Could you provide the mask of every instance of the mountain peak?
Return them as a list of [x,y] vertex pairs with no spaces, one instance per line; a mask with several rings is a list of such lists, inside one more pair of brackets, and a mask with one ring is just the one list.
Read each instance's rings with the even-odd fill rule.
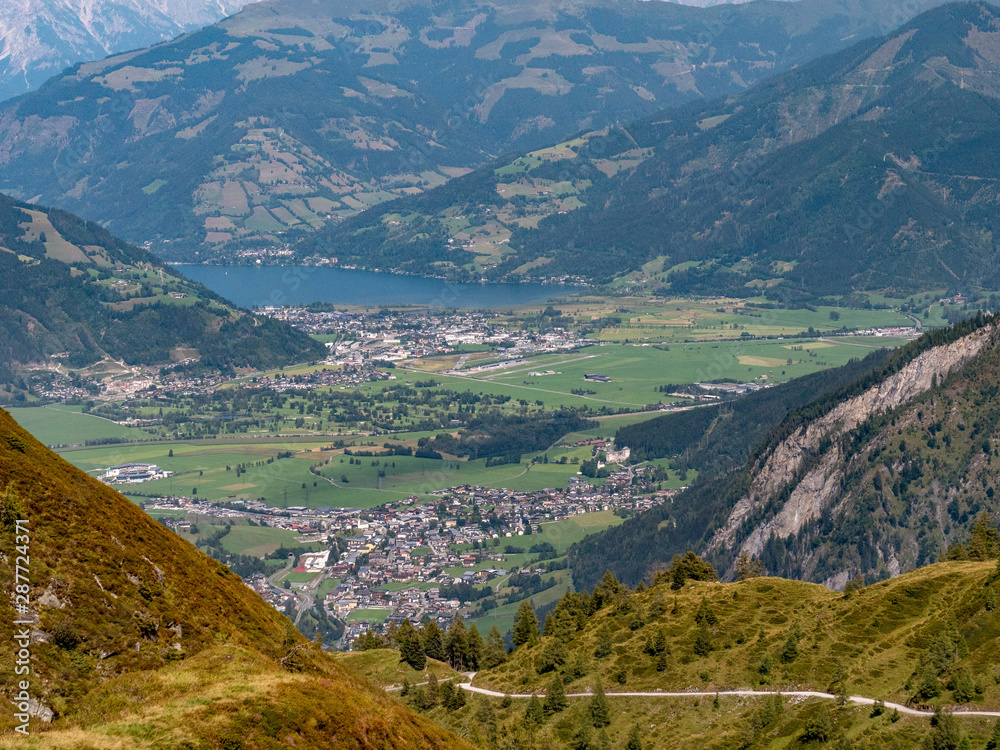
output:
[[75,63],[161,42],[214,22],[237,11],[251,0],[62,0],[5,0],[0,7],[0,101],[39,86],[46,79]]

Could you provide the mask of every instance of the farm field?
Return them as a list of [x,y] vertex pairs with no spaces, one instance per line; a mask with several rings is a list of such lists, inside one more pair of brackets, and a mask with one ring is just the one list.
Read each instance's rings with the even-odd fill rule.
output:
[[[523,366],[466,378],[495,387],[505,385],[521,392],[521,398],[537,398],[554,405],[586,404],[594,408],[638,408],[663,401],[675,400],[655,390],[660,385],[699,382],[725,378],[745,382],[765,379],[771,382],[780,382],[846,363],[879,348],[901,346],[906,340],[885,338],[852,337],[826,341],[799,339],[672,344],[666,350],[650,345],[625,345],[605,344],[584,349],[571,355],[546,355],[533,358]],[[608,383],[585,381],[584,376],[591,373],[606,375],[612,379]],[[593,392],[582,395],[571,394],[574,389]],[[549,370],[556,372],[552,375],[530,375]],[[443,381],[449,376],[436,376]]]
[[139,441],[153,439],[152,435],[140,429],[122,426],[103,418],[82,413],[82,406],[52,404],[47,406],[35,407],[9,408],[9,412],[14,419],[45,445],[57,445],[82,444],[88,440],[119,439]]
[[[672,342],[715,341],[739,337],[743,332],[753,336],[791,336],[812,328],[820,335],[845,328],[852,330],[882,327],[913,326],[912,319],[894,310],[866,309],[824,306],[814,309],[774,309],[752,306],[765,300],[739,300],[723,298],[697,300],[654,297],[613,298],[591,297],[566,298],[552,305],[583,323],[590,319],[601,326],[588,336],[596,340],[630,342]],[[607,324],[610,318],[620,319],[621,323]]]
[[612,526],[616,526],[622,523],[623,519],[609,510],[575,516],[561,521],[541,524],[541,534],[531,536],[532,545],[541,541],[551,543],[560,554],[565,553],[569,546],[581,540],[588,535],[602,531]]

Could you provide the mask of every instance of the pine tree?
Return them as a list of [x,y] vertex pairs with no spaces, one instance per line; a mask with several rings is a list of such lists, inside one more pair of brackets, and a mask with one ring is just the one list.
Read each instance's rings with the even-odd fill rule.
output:
[[455,670],[464,671],[467,667],[469,659],[467,632],[461,615],[457,615],[447,633],[445,641],[445,650],[448,662]]
[[715,625],[718,623],[718,618],[712,609],[707,605],[707,601],[703,598],[700,606],[696,614],[695,619],[696,623],[700,624]]
[[426,665],[426,657],[424,650],[423,641],[419,633],[408,620],[404,620],[398,629],[395,639],[399,646],[401,660],[407,663],[413,670],[422,671]]
[[542,631],[544,636],[551,637],[555,635],[555,620],[551,611],[546,616]]
[[427,704],[432,707],[437,704],[439,695],[439,687],[437,678],[434,672],[430,672],[428,679],[428,682],[426,688],[426,694]]
[[512,639],[515,649],[525,645],[531,646],[539,640],[539,631],[537,618],[529,600],[524,600],[520,605],[517,612],[514,626],[512,632]]
[[982,561],[992,559],[1000,556],[1000,533],[992,523],[987,512],[983,510],[972,530],[968,546],[968,555],[970,560]]
[[597,639],[597,644],[593,655],[598,658],[604,658],[610,655],[613,649],[612,638],[610,629],[605,626],[599,631]]
[[611,750],[612,746],[609,738],[605,729],[602,728],[597,734],[596,738],[593,744],[593,750]]
[[476,625],[473,624],[469,630],[467,639],[468,659],[467,669],[471,671],[477,671],[480,667],[485,649],[485,645]]
[[640,729],[637,723],[635,724],[630,732],[627,742],[625,746],[625,750],[643,750],[640,733]]
[[428,658],[441,661],[445,660],[444,635],[435,620],[428,620],[422,627],[421,632],[425,654]]
[[611,721],[611,716],[610,707],[604,692],[602,684],[598,679],[595,689],[594,695],[590,702],[588,709],[593,726],[598,729],[610,725]]
[[582,716],[577,730],[570,741],[570,746],[571,750],[591,750],[593,731],[588,720]]
[[667,637],[664,629],[660,628],[657,632],[652,641],[652,646],[653,652],[657,655],[661,654],[666,651],[667,645]]
[[496,626],[492,626],[487,637],[487,641],[482,659],[481,667],[485,669],[491,669],[504,663],[507,658],[506,648],[501,634]]
[[438,692],[441,705],[445,708],[451,710],[456,688],[450,680],[441,684]]
[[664,651],[658,655],[656,663],[656,667],[657,671],[662,672],[666,670],[668,665],[668,654]]
[[536,726],[544,723],[545,717],[544,708],[537,695],[532,694],[528,702],[526,709],[524,723],[529,726]]
[[551,682],[543,706],[545,715],[549,716],[562,711],[568,706],[568,700],[565,693],[565,688],[561,676],[556,673]]
[[694,645],[694,653],[698,656],[707,656],[714,648],[712,643],[711,634],[706,624],[702,624],[699,629],[699,632]]

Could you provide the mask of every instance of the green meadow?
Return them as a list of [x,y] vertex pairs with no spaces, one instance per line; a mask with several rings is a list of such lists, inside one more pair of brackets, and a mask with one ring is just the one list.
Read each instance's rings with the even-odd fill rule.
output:
[[106,419],[82,413],[82,406],[52,404],[46,406],[8,409],[11,416],[41,442],[48,446],[57,445],[82,444],[88,440],[119,439],[138,441],[152,439],[152,435],[140,429],[126,427]]

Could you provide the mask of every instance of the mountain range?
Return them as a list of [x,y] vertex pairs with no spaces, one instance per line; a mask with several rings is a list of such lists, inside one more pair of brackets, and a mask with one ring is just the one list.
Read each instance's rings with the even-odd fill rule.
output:
[[678,294],[766,295],[781,301],[886,289],[898,296],[932,288],[996,288],[997,171],[1000,164],[1000,83],[999,10],[985,3],[962,3],[930,10],[890,35],[865,41],[772,78],[741,94],[655,114],[625,127],[590,132],[558,145],[508,158],[426,194],[382,205],[300,243],[303,258],[332,251],[343,261],[371,267],[511,279],[580,274],[605,282],[620,278]]
[[290,241],[385,201],[426,191],[510,151],[540,148],[574,133],[624,124],[665,107],[737,93],[768,76],[889,29],[940,0],[888,3],[871,0],[810,0],[718,6],[705,9],[660,2],[623,3],[612,0],[513,2],[420,0],[333,3],[328,0],[266,0],[205,29],[155,47],[76,66],[30,94],[0,106],[0,189],[18,198],[71,210],[135,242],[151,241],[154,252],[173,261],[277,257]]
[[58,371],[63,365],[78,370],[99,364],[114,371],[140,365],[161,365],[193,360],[210,369],[259,368],[280,366],[292,361],[321,358],[326,350],[310,338],[277,321],[244,312],[201,285],[191,282],[149,253],[115,238],[97,224],[85,222],[69,213],[19,202],[0,194],[0,382],[13,383],[15,372],[27,366]]
[[195,30],[236,12],[246,4],[246,0],[7,0],[0,8],[0,101],[36,88],[48,78],[75,64],[169,40],[183,33]]

